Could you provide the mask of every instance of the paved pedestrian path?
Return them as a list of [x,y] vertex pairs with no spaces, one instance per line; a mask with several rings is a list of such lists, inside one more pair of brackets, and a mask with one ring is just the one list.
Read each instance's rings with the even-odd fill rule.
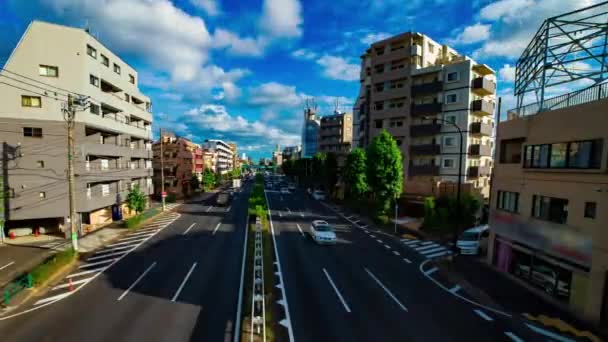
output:
[[448,246],[444,246],[432,241],[426,241],[415,239],[410,239],[404,238],[400,240],[402,244],[420,254],[427,259],[432,259],[443,258],[448,256],[452,254],[452,252]]

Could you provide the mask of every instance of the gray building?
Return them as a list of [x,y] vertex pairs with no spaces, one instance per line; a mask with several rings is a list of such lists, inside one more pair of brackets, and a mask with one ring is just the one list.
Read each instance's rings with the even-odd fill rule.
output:
[[75,148],[76,211],[79,215],[81,231],[86,233],[129,214],[124,201],[129,190],[137,185],[147,194],[152,194],[152,129],[151,100],[138,90],[138,73],[95,38],[81,29],[34,21],[28,27],[0,73],[0,120],[1,126],[0,141],[4,146],[4,151],[15,151],[12,155],[4,154],[3,172],[5,176],[8,227],[27,227],[66,230],[69,212],[67,185],[67,129],[64,112],[69,95],[80,99],[75,116],[74,130]]
[[316,114],[314,110],[308,108],[304,112],[304,123],[302,133],[302,145],[301,158],[312,158],[317,152],[319,148],[319,144],[318,143],[319,139],[320,121],[316,118]]

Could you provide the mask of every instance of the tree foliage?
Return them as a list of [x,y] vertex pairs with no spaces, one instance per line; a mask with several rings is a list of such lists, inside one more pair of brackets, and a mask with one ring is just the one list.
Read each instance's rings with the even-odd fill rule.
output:
[[194,191],[199,190],[201,185],[199,179],[197,175],[192,175],[190,182],[191,187]]
[[472,195],[468,193],[463,193],[460,206],[455,196],[435,198],[430,197],[425,200],[425,209],[424,228],[440,231],[444,233],[452,233],[459,234],[460,230],[456,231],[456,229],[461,227],[468,228],[474,226],[477,220],[477,215],[481,206],[480,201]]
[[351,195],[355,198],[361,198],[368,191],[368,187],[366,174],[367,160],[365,150],[356,147],[347,157],[344,168],[342,172],[347,191]]
[[202,181],[204,190],[207,191],[211,189],[215,186],[216,179],[215,175],[213,171],[209,169],[205,169],[203,173]]
[[380,212],[386,211],[390,205],[390,201],[396,198],[402,193],[403,188],[403,169],[401,153],[394,138],[384,129],[380,134],[373,139],[367,150],[367,179],[369,186],[380,206]]
[[323,183],[326,178],[325,162],[327,157],[326,153],[318,152],[313,156],[312,161],[311,172],[313,180],[317,183]]
[[141,213],[145,209],[147,202],[147,197],[141,190],[138,183],[130,189],[126,199],[127,206],[131,211],[135,211],[137,214]]
[[326,155],[323,167],[324,169],[324,178],[326,182],[327,189],[332,193],[338,181],[338,173],[339,171],[338,166],[338,162],[337,157],[335,153],[330,152],[326,154]]

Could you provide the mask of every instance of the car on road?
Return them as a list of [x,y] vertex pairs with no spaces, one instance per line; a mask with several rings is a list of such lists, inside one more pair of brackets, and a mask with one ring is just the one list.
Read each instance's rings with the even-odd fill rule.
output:
[[333,229],[329,223],[325,221],[321,220],[314,220],[310,226],[310,234],[312,238],[316,243],[321,244],[334,244],[338,241],[335,233]]
[[216,203],[221,206],[227,206],[230,202],[232,198],[232,196],[229,191],[223,191],[217,194]]
[[480,255],[483,250],[484,252],[487,248],[488,239],[489,235],[489,225],[482,225],[480,226],[474,227],[466,230],[462,233],[457,241],[456,245],[460,254],[465,255]]
[[559,279],[557,272],[549,267],[542,265],[536,265],[532,268],[532,272],[530,274],[530,266],[523,264],[516,264],[514,271],[515,275],[522,278],[528,279],[533,283],[543,288],[547,294],[553,295],[556,293],[560,296],[569,296],[569,288],[568,283]]
[[312,197],[316,200],[325,200],[326,196],[325,192],[320,190],[316,190],[312,193]]
[[283,194],[290,194],[290,192],[288,188],[287,187],[283,187],[280,189],[280,193]]
[[293,192],[294,191],[296,190],[296,185],[294,183],[290,183],[289,185],[288,183],[288,187],[289,191]]

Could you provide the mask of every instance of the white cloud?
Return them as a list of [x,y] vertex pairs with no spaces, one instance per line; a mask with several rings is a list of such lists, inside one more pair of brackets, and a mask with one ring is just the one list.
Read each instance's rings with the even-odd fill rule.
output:
[[281,106],[294,107],[302,105],[304,99],[309,96],[301,93],[297,94],[295,86],[290,86],[275,82],[269,82],[253,88],[250,91],[250,103],[255,105],[268,106]]
[[382,32],[378,32],[380,33],[369,33],[362,38],[360,40],[362,44],[366,45],[370,45],[374,43],[385,39],[391,37],[391,33]]
[[526,9],[530,7],[535,5],[533,0],[501,0],[492,3],[482,8],[480,12],[480,18],[487,20],[495,20],[502,19],[506,21],[511,21],[515,17],[522,14],[522,12],[526,12]]
[[264,0],[263,7],[263,12],[260,21],[260,26],[267,35],[278,38],[287,38],[300,37],[302,33],[302,30],[301,26],[303,22],[302,13],[302,7],[299,0]]
[[360,65],[348,62],[346,59],[335,56],[325,55],[316,61],[323,69],[322,74],[326,77],[330,79],[336,80],[353,81],[358,81],[360,76]]
[[195,6],[203,10],[210,16],[216,16],[222,13],[219,5],[217,1],[215,0],[190,0],[191,3]]
[[172,93],[163,93],[160,95],[159,96],[160,98],[172,101],[178,102],[182,100],[183,98],[183,94],[174,93],[170,92]]
[[513,66],[509,64],[504,64],[502,68],[500,69],[498,73],[499,77],[500,80],[504,82],[514,82],[515,80],[515,73],[516,69],[515,66]]
[[303,48],[296,50],[291,53],[291,56],[297,59],[308,60],[312,60],[317,58],[317,54],[313,51]]
[[258,57],[262,55],[268,42],[265,38],[250,38],[252,37],[242,38],[230,31],[222,29],[216,29],[213,35],[213,47],[221,49],[225,48],[231,55]]
[[490,34],[490,29],[491,25],[487,24],[476,23],[476,24],[469,26],[465,27],[463,31],[458,34],[456,38],[447,42],[450,44],[471,44],[480,42],[485,40],[489,38]]

